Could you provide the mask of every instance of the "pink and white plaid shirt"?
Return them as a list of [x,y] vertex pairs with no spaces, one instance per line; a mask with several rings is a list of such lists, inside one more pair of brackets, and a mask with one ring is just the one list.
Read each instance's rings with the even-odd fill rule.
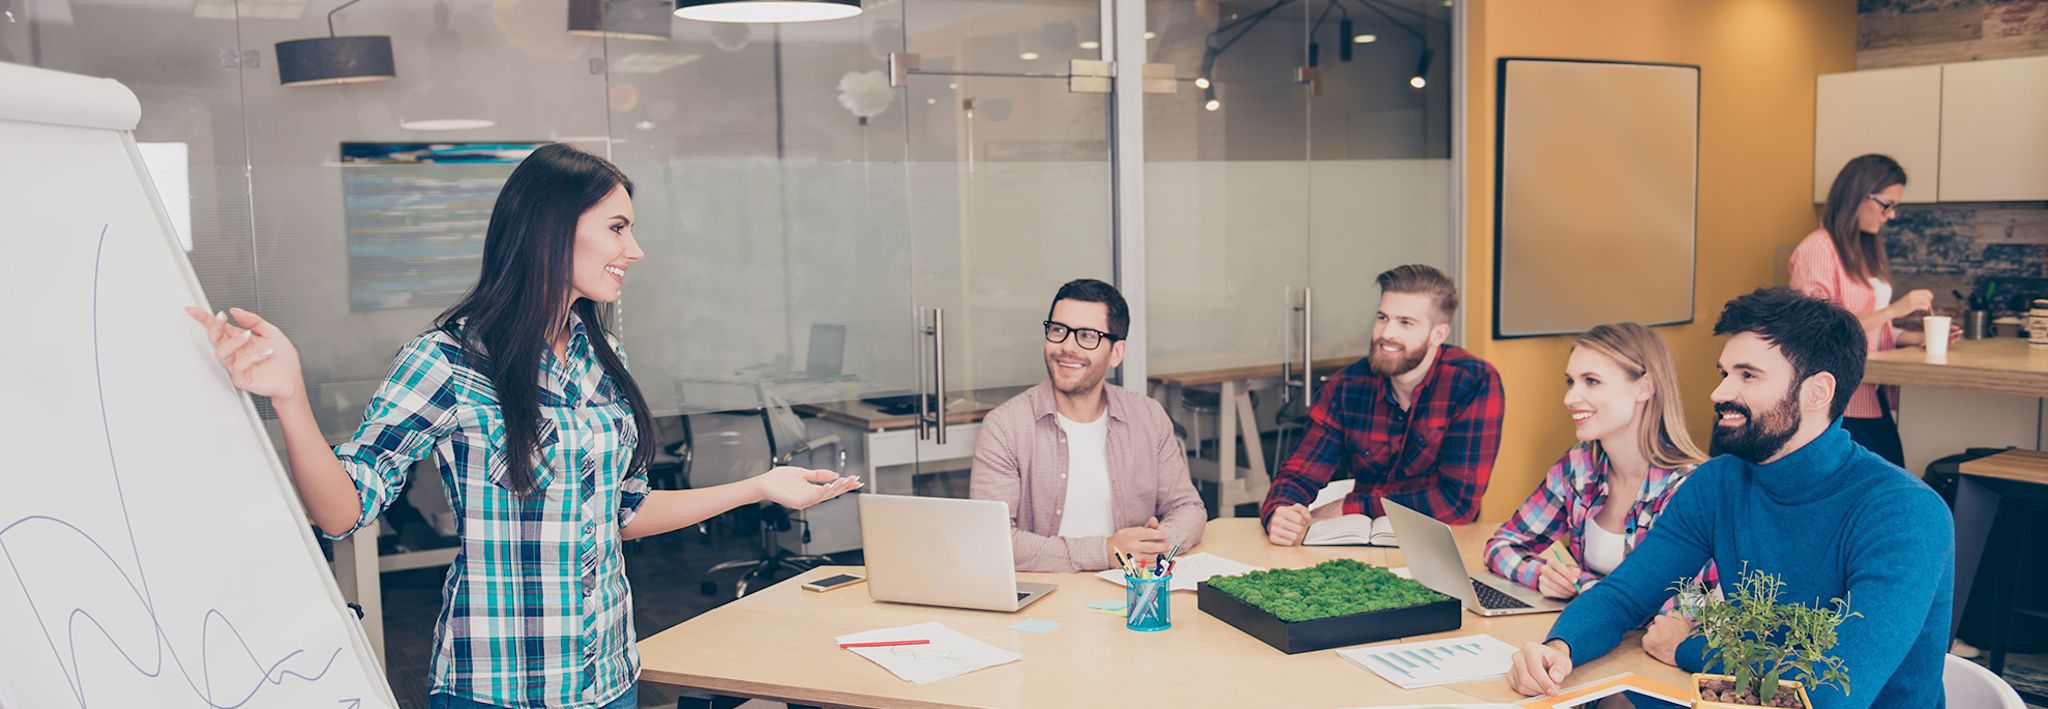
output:
[[[1789,258],[1790,287],[1794,290],[1838,304],[1857,316],[1870,313],[1890,304],[1877,302],[1874,288],[1868,280],[1860,280],[1848,275],[1826,229],[1817,229],[1802,240]],[[1864,419],[1878,418],[1882,415],[1875,384],[1859,384],[1845,411],[1845,416]],[[1887,351],[1896,348],[1895,334],[1889,322],[1866,332],[1870,352]],[[1888,387],[1888,399],[1894,403],[1898,400],[1895,387]]]
[[[1608,462],[1595,443],[1582,442],[1569,449],[1547,473],[1542,484],[1488,541],[1483,556],[1491,571],[1535,589],[1543,562],[1540,555],[1562,534],[1569,534],[1568,550],[1581,570],[1580,585],[1583,590],[1604,578],[1584,563],[1584,531],[1608,500]],[[1691,466],[1679,469],[1650,468],[1626,518],[1625,550],[1632,552],[1650,532],[1657,517],[1693,470]],[[1710,585],[1716,582],[1715,568],[1710,564],[1701,575]]]

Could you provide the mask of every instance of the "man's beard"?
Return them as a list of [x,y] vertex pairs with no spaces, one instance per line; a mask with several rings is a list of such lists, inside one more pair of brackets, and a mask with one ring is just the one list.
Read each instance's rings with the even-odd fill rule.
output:
[[1368,357],[1368,362],[1372,372],[1377,376],[1392,377],[1408,373],[1418,367],[1428,354],[1428,348],[1407,348],[1404,343],[1401,355],[1386,355],[1381,348],[1390,341],[1383,339],[1378,339],[1373,342],[1373,347]]
[[1048,375],[1055,389],[1065,396],[1082,396],[1093,392],[1106,379],[1107,367],[1097,372],[1092,364],[1075,374],[1078,378],[1070,386],[1062,381],[1062,372],[1054,359],[1049,357],[1046,362]]
[[[1715,409],[1717,422],[1713,429],[1709,452],[1714,455],[1729,454],[1755,464],[1761,464],[1775,456],[1794,435],[1798,427],[1800,417],[1795,394],[1789,393],[1760,419],[1746,406],[1733,402],[1716,403]],[[1718,425],[1720,414],[1733,412],[1745,416],[1745,422],[1739,429]]]

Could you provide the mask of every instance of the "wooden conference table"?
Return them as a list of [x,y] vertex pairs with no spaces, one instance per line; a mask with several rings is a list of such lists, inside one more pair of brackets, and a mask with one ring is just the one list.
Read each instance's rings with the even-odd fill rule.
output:
[[[890,707],[1075,706],[1356,706],[1377,704],[1507,702],[1519,700],[1503,678],[1406,691],[1337,656],[1334,649],[1289,656],[1198,610],[1194,593],[1172,594],[1172,628],[1156,634],[1125,630],[1122,619],[1087,609],[1095,601],[1122,598],[1123,589],[1088,574],[1023,573],[1019,580],[1058,583],[1060,590],[1015,614],[875,603],[860,585],[822,594],[800,590],[800,583],[858,568],[824,566],[704,614],[641,641],[642,680],[715,694],[829,706]],[[920,686],[906,681],[832,642],[837,635],[933,621],[1022,656],[1023,660]],[[1210,521],[1199,550],[1264,568],[1300,567],[1344,557],[1388,567],[1403,566],[1399,550],[1356,547],[1270,547],[1256,518]],[[1630,633],[1611,654],[1575,671],[1568,685],[1631,671],[1671,685],[1684,686],[1685,673],[1651,659],[1641,650],[1638,633]],[[1535,614],[1488,619],[1466,613],[1460,630],[1388,643],[1485,633],[1514,645],[1543,639],[1556,614]],[[1495,525],[1457,527],[1458,540],[1470,565]],[[1008,627],[1029,618],[1062,624],[1045,636],[1013,631]]]

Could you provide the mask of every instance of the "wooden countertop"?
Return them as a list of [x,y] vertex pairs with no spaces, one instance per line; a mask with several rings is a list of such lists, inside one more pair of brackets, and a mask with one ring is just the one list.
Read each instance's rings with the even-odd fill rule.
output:
[[[800,583],[853,568],[830,567],[813,570],[642,640],[643,680],[735,695],[814,704],[872,707],[1042,706],[1129,706],[1128,687],[1146,687],[1145,702],[1169,706],[1353,706],[1374,704],[1504,702],[1520,699],[1499,679],[1405,691],[1339,657],[1333,649],[1288,656],[1198,610],[1194,593],[1172,594],[1172,629],[1157,633],[1128,632],[1120,619],[1087,609],[1095,601],[1121,598],[1122,589],[1087,574],[1019,573],[1020,580],[1058,583],[1059,591],[1020,612],[999,613],[877,603],[859,585],[823,594],[799,590]],[[1021,661],[921,686],[906,682],[831,642],[836,635],[937,620],[960,632],[1024,656]],[[1274,547],[1266,543],[1256,519],[1239,518],[1210,521],[1199,550],[1264,567],[1300,567],[1335,558],[1352,558],[1384,567],[1401,564],[1399,550],[1349,547]],[[1573,672],[1572,683],[1630,671],[1683,687],[1686,674],[1648,658],[1632,632],[1614,652]],[[1556,615],[1539,614],[1487,619],[1467,613],[1461,629],[1420,640],[1484,633],[1516,645],[1542,639]],[[1492,525],[1469,525],[1456,530],[1469,563],[1475,563]],[[1046,636],[1012,631],[1007,627],[1028,618],[1055,621],[1062,625]]]
[[[837,402],[795,405],[795,410],[849,426],[877,432],[914,427],[918,419],[916,414],[889,414],[859,399]],[[982,420],[986,413],[1029,387],[1004,387],[972,391],[954,397],[953,402],[965,398],[965,404],[956,403],[948,406],[946,421],[950,425],[976,423]]]
[[[1147,376],[1151,383],[1188,387],[1219,384],[1224,382],[1279,377],[1283,372],[1283,365],[1279,363],[1263,364],[1193,370],[1156,372]],[[1316,372],[1340,369],[1348,366],[1365,356],[1360,354],[1319,359],[1312,362]]]
[[1917,346],[1876,353],[1868,361],[1864,381],[1868,383],[1949,388],[2038,397],[2048,396],[2048,348],[2031,348],[2024,339],[2009,337],[1953,342],[1944,362],[1929,362],[1925,351]]

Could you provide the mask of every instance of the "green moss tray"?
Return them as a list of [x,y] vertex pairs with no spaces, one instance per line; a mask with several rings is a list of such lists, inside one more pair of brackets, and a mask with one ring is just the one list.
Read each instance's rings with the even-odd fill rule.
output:
[[1278,569],[1210,579],[1198,587],[1198,608],[1281,651],[1290,654],[1442,632],[1462,627],[1462,604],[1411,580],[1398,577],[1387,570],[1352,560],[1334,560],[1304,569]]

